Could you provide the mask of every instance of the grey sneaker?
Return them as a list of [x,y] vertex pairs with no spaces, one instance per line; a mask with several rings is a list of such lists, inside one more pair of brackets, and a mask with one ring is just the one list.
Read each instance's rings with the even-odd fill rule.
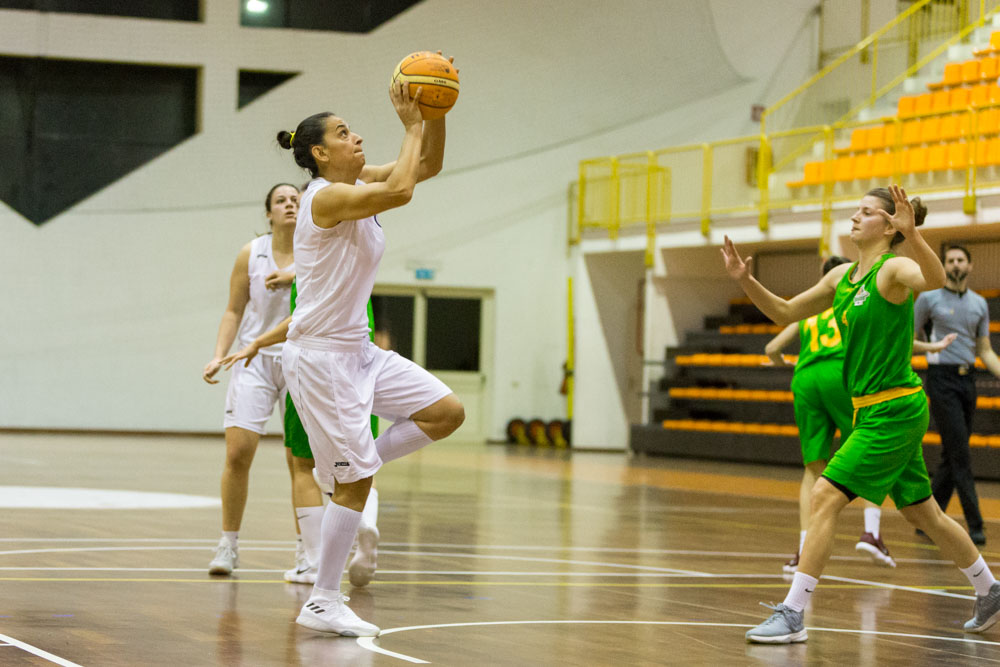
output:
[[239,566],[238,548],[231,546],[230,542],[224,537],[220,541],[214,557],[210,563],[209,568],[209,574],[220,575],[226,575],[231,574],[233,570]]
[[977,596],[974,608],[974,617],[964,624],[964,631],[972,633],[981,633],[993,626],[1000,618],[1000,582],[995,582],[991,587],[989,593],[984,596]]
[[760,604],[775,611],[769,618],[758,626],[748,631],[745,636],[748,643],[785,644],[799,642],[804,642],[808,639],[807,632],[804,626],[803,612],[793,610],[783,604],[774,606],[762,603]]

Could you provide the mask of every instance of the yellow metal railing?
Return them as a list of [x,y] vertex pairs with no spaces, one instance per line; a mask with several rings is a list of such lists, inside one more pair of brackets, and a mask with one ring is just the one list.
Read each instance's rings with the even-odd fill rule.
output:
[[[880,68],[879,46],[894,30],[907,25],[907,32],[919,36],[932,30],[911,23],[929,1],[920,0],[884,27],[869,36],[765,112],[761,134],[701,144],[678,146],[650,152],[585,160],[580,163],[575,220],[571,221],[570,244],[577,242],[587,228],[604,228],[611,238],[617,238],[621,228],[645,224],[648,240],[647,262],[652,255],[656,225],[672,218],[700,220],[702,234],[708,235],[714,217],[757,213],[760,229],[767,230],[770,212],[811,205],[820,208],[823,227],[820,249],[824,253],[829,240],[833,203],[858,197],[863,183],[828,180],[815,186],[793,189],[775,180],[783,173],[792,177],[792,160],[809,152],[827,162],[835,158],[835,144],[848,141],[851,129],[885,123],[897,124],[896,141],[902,137],[898,126],[904,119],[892,117],[859,122],[842,114],[832,120],[804,127],[780,128],[773,124],[764,132],[766,120],[827,78],[845,75],[836,68],[867,49],[872,70]],[[960,30],[938,44],[918,46],[914,60],[898,75],[872,75],[872,91],[865,101],[849,110],[851,116],[881,97],[1000,11],[1000,0],[957,0],[968,23]],[[917,174],[904,174],[901,164],[905,145],[891,146],[894,180],[921,191],[963,190],[966,211],[974,211],[977,187],[1000,185],[1000,174],[980,174],[975,163],[959,178],[953,173],[941,183]],[[980,152],[983,138],[976,132],[963,136],[973,154]],[[977,127],[978,115],[992,106],[967,109],[973,127]],[[956,113],[951,111],[927,114],[916,118]],[[881,77],[889,80],[880,86],[875,84]],[[971,11],[969,4],[978,5],[978,11]]]
[[657,224],[670,222],[671,170],[658,164],[656,152],[648,152],[580,161],[579,179],[576,189],[577,226],[570,231],[570,243],[578,241],[583,231],[589,228],[601,228],[606,230],[610,239],[617,239],[621,226],[645,225],[647,242],[646,253],[646,265],[652,266]]

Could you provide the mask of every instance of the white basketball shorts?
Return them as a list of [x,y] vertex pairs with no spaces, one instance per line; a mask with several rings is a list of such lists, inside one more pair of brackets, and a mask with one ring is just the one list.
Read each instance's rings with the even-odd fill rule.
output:
[[283,368],[288,389],[307,433],[319,475],[345,484],[373,476],[383,463],[375,447],[370,425],[370,414],[394,421],[407,418],[452,393],[444,383],[413,362],[391,351],[382,350],[369,341],[345,343],[324,339],[301,336],[286,342],[283,348]]
[[272,413],[276,402],[283,418],[285,407],[285,380],[282,371],[282,360],[279,355],[265,354],[258,354],[251,361],[249,367],[245,367],[242,361],[233,366],[226,399],[224,423],[225,428],[238,427],[260,434],[265,434],[265,425]]

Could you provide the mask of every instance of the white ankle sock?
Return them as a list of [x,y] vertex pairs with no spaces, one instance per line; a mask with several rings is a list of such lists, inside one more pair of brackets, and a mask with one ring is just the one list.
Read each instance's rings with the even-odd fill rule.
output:
[[362,513],[330,502],[324,510],[321,533],[322,545],[317,574],[316,588],[332,591],[339,591],[341,581],[349,553],[353,544]]
[[375,440],[375,446],[381,459],[384,463],[394,460],[411,453],[433,442],[412,420],[405,419],[396,422]]
[[300,538],[309,564],[314,566],[318,565],[321,549],[321,536],[324,507],[320,505],[295,508],[301,535]]
[[804,543],[804,541],[806,537],[807,531],[803,530],[804,531],[800,531],[800,538],[798,551],[797,553],[801,555],[802,550]]
[[238,539],[239,531],[223,531],[222,535],[229,543],[232,548],[237,548],[238,544]]
[[378,507],[378,491],[373,487],[371,489],[364,508],[362,512],[361,524],[366,526],[377,527]]
[[988,594],[993,584],[997,581],[981,555],[969,568],[960,568],[974,587],[978,596],[982,596]]
[[880,525],[881,509],[877,507],[866,507],[864,510],[864,520],[865,532],[872,534],[877,540],[879,537]]
[[801,572],[796,572],[793,577],[792,584],[784,601],[785,606],[800,612],[806,607],[819,580]]

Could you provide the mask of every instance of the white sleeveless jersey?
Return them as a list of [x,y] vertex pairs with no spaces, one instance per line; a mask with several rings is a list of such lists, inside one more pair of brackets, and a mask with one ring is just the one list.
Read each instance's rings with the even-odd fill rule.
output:
[[385,248],[383,231],[375,216],[357,220],[344,220],[332,228],[326,229],[315,225],[312,214],[312,201],[317,192],[330,184],[325,178],[312,180],[301,197],[294,242],[297,271],[297,299],[288,338],[313,337],[349,342],[367,340],[369,333],[367,310],[379,263]]
[[[290,314],[290,287],[268,290],[265,286],[265,278],[279,269],[273,258],[272,235],[268,234],[252,240],[248,265],[250,299],[245,307],[237,340],[241,348],[252,342],[256,337],[280,324]],[[279,344],[260,349],[260,354],[271,355],[280,355],[282,346]],[[295,270],[295,265],[291,264],[282,270]]]

